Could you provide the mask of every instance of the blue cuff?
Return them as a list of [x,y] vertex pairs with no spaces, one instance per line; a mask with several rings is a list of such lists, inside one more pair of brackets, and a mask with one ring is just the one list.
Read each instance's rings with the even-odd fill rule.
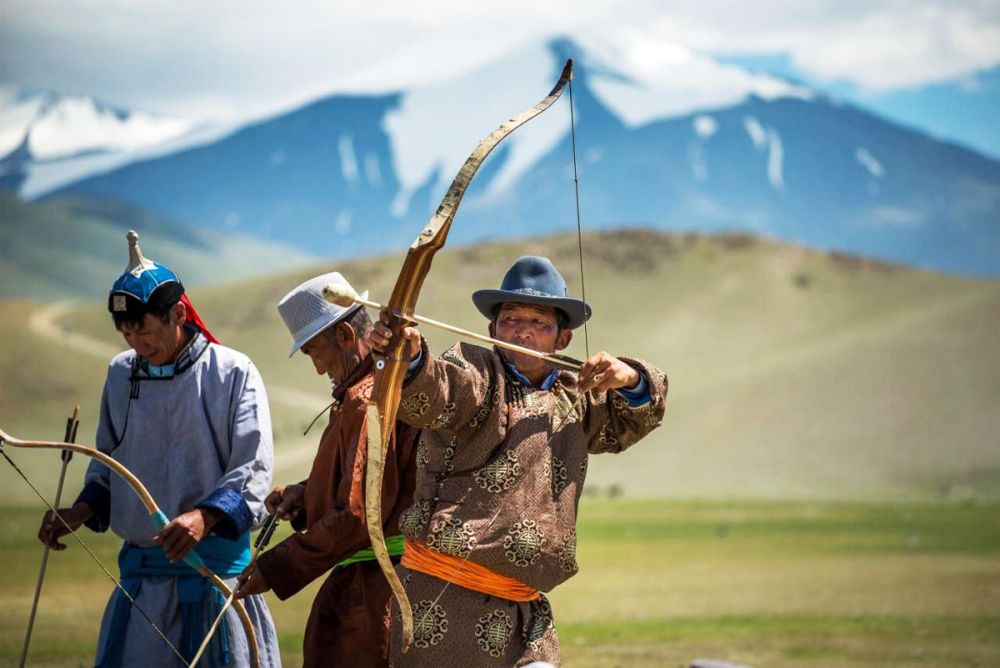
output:
[[635,408],[643,405],[647,403],[652,399],[649,390],[649,385],[644,375],[640,371],[640,380],[636,387],[631,389],[619,388],[618,391],[629,403],[630,407]]
[[202,509],[212,509],[223,513],[224,517],[213,527],[212,532],[222,537],[235,540],[250,530],[253,523],[253,515],[242,495],[228,488],[221,488],[216,490],[194,507]]
[[85,526],[96,532],[105,532],[110,526],[110,490],[96,481],[91,481],[85,485],[74,503],[86,502],[93,511],[92,517],[85,522]]
[[423,349],[421,348],[416,356],[412,359],[408,365],[406,378],[409,379],[419,370],[423,362]]

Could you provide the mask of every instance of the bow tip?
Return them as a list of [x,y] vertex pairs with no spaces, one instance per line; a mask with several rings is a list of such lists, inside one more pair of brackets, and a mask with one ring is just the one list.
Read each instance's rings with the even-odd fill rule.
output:
[[410,648],[413,641],[413,629],[404,629],[402,634],[401,643],[401,653],[406,654]]

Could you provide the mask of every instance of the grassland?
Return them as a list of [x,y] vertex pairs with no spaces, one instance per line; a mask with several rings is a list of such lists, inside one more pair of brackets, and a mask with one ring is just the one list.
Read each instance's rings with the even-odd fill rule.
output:
[[[631,497],[881,500],[1000,499],[1000,281],[962,279],[739,236],[674,235],[634,231],[585,237],[588,300],[596,311],[589,330],[590,348],[644,357],[667,371],[672,385],[665,426],[624,456],[595,458],[587,481],[592,494],[618,490]],[[329,388],[301,355],[288,360],[289,337],[274,307],[285,291],[315,273],[337,269],[377,301],[385,301],[401,261],[396,257],[312,267],[216,287],[191,289],[194,302],[222,341],[249,354],[262,371],[272,399],[280,480],[305,476],[315,444],[302,431],[323,405]],[[85,352],[30,331],[25,325],[41,307],[31,302],[0,302],[0,424],[16,435],[57,435],[73,402],[83,406],[82,440],[89,441],[109,348],[122,347],[121,339],[109,325],[103,302],[83,303],[65,313],[55,324],[65,332],[91,337],[102,345]],[[475,288],[496,285],[511,260],[526,252],[550,254],[567,275],[574,295],[581,292],[576,275],[576,238],[561,237],[491,246],[445,249],[436,259],[418,305],[422,314],[482,332],[486,327],[468,297]],[[434,351],[455,341],[452,334],[426,331]],[[578,331],[569,354],[584,356],[584,332]]]
[[[566,666],[684,666],[696,657],[723,659],[759,667],[992,666],[1000,664],[1000,506],[985,504],[871,504],[768,502],[601,501],[586,500],[581,507],[579,554],[582,572],[551,594]],[[92,660],[95,631],[111,584],[76,544],[53,556],[35,633],[31,666],[83,666]],[[5,577],[1,588],[4,612],[0,626],[0,663],[12,665],[18,655],[41,549],[34,537],[39,510],[22,506],[4,512],[0,545]],[[299,664],[302,631],[315,586],[288,601],[270,600],[286,665]],[[115,540],[87,533],[83,536],[105,562],[114,563]]]

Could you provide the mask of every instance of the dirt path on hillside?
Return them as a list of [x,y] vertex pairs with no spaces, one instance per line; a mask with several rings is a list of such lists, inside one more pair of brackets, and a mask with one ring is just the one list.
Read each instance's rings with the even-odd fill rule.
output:
[[[124,349],[92,337],[75,332],[60,323],[60,319],[70,312],[76,305],[70,301],[62,301],[51,304],[42,305],[29,316],[28,323],[29,330],[53,342],[78,352],[109,360]],[[296,389],[269,384],[265,387],[270,401],[292,408],[315,414],[322,410],[328,403],[323,397]]]
[[73,350],[101,358],[108,361],[124,349],[85,335],[74,332],[69,328],[59,324],[59,320],[73,309],[74,303],[70,301],[61,301],[52,304],[42,305],[30,314],[28,321],[28,327],[30,331],[58,344],[63,345]]

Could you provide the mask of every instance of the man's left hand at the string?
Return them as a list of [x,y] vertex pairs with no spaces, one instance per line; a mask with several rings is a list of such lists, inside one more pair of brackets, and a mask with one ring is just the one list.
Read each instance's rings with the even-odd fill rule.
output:
[[270,588],[255,561],[246,567],[242,573],[237,577],[237,599],[241,599],[248,596],[266,593]]
[[221,513],[215,510],[207,509],[196,509],[176,517],[161,530],[153,539],[155,543],[161,545],[170,561],[175,562],[182,560],[194,546],[204,538],[215,524],[221,519]]
[[581,392],[596,391],[604,391],[622,388],[632,388],[638,385],[641,379],[639,372],[624,362],[606,352],[602,351],[590,357],[579,370],[577,387]]

